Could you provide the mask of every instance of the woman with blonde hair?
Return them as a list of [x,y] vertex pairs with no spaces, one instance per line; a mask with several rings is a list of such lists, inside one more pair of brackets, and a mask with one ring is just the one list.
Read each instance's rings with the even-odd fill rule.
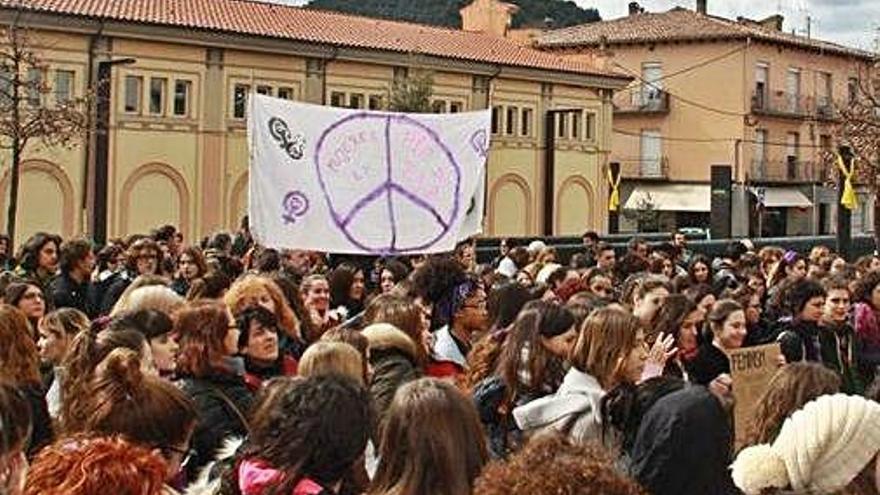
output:
[[342,342],[335,342],[319,341],[309,347],[300,360],[298,369],[299,375],[305,377],[332,374],[339,374],[351,378],[363,386],[365,385],[363,373],[363,363],[361,355],[353,346]]
[[116,301],[109,313],[111,317],[126,311],[130,310],[129,301],[132,293],[141,288],[155,286],[166,286],[168,281],[163,276],[152,274],[141,275],[134,279],[124,290]]
[[169,288],[161,285],[152,285],[150,286],[140,287],[132,291],[125,300],[125,307],[117,307],[118,311],[117,315],[126,312],[134,312],[144,310],[157,310],[167,315],[171,315],[185,304],[185,299]]
[[472,491],[475,481],[489,457],[478,415],[473,403],[452,384],[434,378],[423,378],[405,385],[398,390],[389,409],[380,447],[380,460],[369,495],[469,495]]
[[282,333],[279,337],[279,346],[281,350],[297,359],[301,357],[306,345],[301,329],[300,323],[277,284],[268,277],[256,275],[245,275],[234,282],[222,299],[232,313],[233,317],[237,318],[246,309],[253,306],[261,306],[274,314]]
[[43,364],[52,365],[51,381],[46,396],[50,414],[53,418],[58,416],[61,406],[61,384],[64,374],[62,363],[69,350],[73,338],[80,332],[89,328],[90,323],[88,317],[79,310],[72,308],[62,308],[46,315],[38,324],[39,338],[37,343]]
[[514,409],[513,414],[519,428],[528,434],[549,430],[561,432],[578,442],[599,440],[602,436],[600,402],[607,392],[622,384],[634,384],[641,380],[648,356],[648,351],[639,320],[628,312],[618,307],[607,307],[595,311],[583,323],[569,359],[571,366],[556,394],[538,399]]

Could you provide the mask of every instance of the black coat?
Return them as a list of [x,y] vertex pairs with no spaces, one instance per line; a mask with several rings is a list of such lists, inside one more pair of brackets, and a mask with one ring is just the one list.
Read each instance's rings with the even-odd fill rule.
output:
[[686,365],[689,376],[692,382],[701,385],[707,385],[720,375],[725,373],[730,374],[730,364],[729,359],[725,353],[710,342],[701,345],[698,350],[696,357]]
[[182,380],[181,388],[195,403],[199,418],[190,444],[195,453],[187,467],[189,479],[194,479],[199,471],[213,459],[225,438],[231,436],[242,437],[247,434],[247,425],[244,420],[250,408],[253,398],[242,376],[231,373],[227,374],[217,374],[202,378],[187,377]]
[[721,495],[737,493],[732,483],[728,470],[731,460],[730,456],[732,437],[728,415],[720,403],[704,386],[692,385],[659,399],[644,416],[638,430],[632,451],[630,473],[651,495]]
[[27,454],[29,458],[32,458],[38,453],[40,449],[53,441],[53,427],[43,389],[41,383],[35,383],[18,387],[19,390],[29,403],[31,411],[32,423],[32,429]]
[[821,362],[819,336],[819,326],[814,322],[809,322],[796,320],[785,325],[776,339],[780,346],[787,363],[800,362],[798,361]]
[[91,282],[87,280],[83,283],[79,283],[74,280],[66,273],[62,273],[55,278],[50,286],[50,292],[53,304],[56,309],[68,307],[77,309],[85,314],[90,318],[94,318],[97,314],[94,301],[95,295]]

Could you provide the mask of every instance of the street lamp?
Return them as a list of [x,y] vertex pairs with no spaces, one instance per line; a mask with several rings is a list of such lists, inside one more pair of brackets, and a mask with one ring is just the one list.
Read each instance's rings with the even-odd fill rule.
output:
[[114,65],[130,65],[136,63],[136,58],[123,58],[99,62],[97,68],[97,82],[95,90],[96,106],[95,139],[95,157],[93,170],[90,176],[91,202],[89,210],[89,229],[96,244],[101,245],[105,243],[107,238],[108,184],[109,140],[109,126],[111,105],[111,70]]

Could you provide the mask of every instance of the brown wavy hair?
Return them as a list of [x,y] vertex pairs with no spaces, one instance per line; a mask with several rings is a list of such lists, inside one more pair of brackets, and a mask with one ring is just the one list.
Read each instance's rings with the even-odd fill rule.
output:
[[40,383],[39,365],[40,361],[39,355],[27,317],[22,311],[8,304],[1,304],[0,309],[0,342],[4,343],[0,347],[0,380],[18,385]]
[[117,495],[162,495],[166,471],[165,462],[150,449],[132,444],[119,437],[101,437],[75,436],[63,439],[43,449],[30,467],[24,491],[25,495],[63,494],[68,495],[92,495],[109,491]]
[[416,355],[416,362],[422,368],[428,360],[427,352],[422,343],[423,339],[422,334],[423,330],[421,311],[411,299],[396,294],[383,294],[374,298],[368,305],[363,318],[365,327],[375,323],[389,323],[404,333],[415,343]]
[[773,442],[786,418],[809,402],[820,396],[839,392],[841,385],[841,379],[836,373],[819,364],[798,362],[786,365],[778,370],[768,383],[766,390],[757,403],[754,415],[755,421],[747,440],[746,446]]
[[578,338],[570,357],[570,362],[573,367],[594,377],[606,391],[618,384],[622,363],[637,345],[637,332],[641,325],[638,319],[629,312],[619,307],[607,307],[596,310],[588,316],[581,326]]
[[300,323],[295,314],[286,300],[282,291],[272,279],[264,276],[254,275],[245,275],[234,282],[224,296],[224,301],[232,312],[234,317],[238,317],[246,308],[257,304],[261,290],[267,292],[272,299],[276,308],[275,315],[278,320],[279,327],[283,329],[287,335],[298,340],[303,340]]
[[646,493],[637,483],[627,478],[616,470],[605,449],[593,444],[574,444],[567,437],[557,434],[537,436],[527,444],[524,449],[505,462],[495,462],[489,465],[477,480],[473,495],[522,495],[545,494],[607,495],[642,495]]
[[179,340],[179,348],[177,366],[177,370],[180,374],[199,378],[218,373],[223,374],[231,372],[226,362],[227,353],[225,347],[224,340],[232,324],[225,306],[220,302],[208,300],[202,300],[188,304],[176,312],[173,318],[175,322],[173,333],[177,335]]
[[83,405],[85,421],[83,430],[102,435],[120,434],[134,443],[160,449],[181,444],[187,440],[196,423],[196,409],[192,401],[178,388],[169,382],[157,376],[146,375],[142,372],[140,357],[131,350],[120,348],[112,351],[99,365],[90,386],[86,388],[87,399]]

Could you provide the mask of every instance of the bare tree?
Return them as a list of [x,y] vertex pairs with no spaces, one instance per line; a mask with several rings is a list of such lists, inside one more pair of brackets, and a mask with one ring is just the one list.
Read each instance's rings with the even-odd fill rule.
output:
[[429,72],[424,72],[420,71],[406,77],[399,81],[395,81],[389,95],[389,100],[388,109],[393,111],[413,113],[428,113],[432,112],[430,99],[433,93],[433,75]]
[[11,151],[10,185],[7,224],[7,233],[13,243],[15,235],[20,169],[23,156],[29,145],[36,141],[48,147],[54,146],[69,147],[79,143],[88,130],[88,95],[74,97],[72,85],[69,94],[54,93],[52,88],[47,82],[47,65],[39,56],[31,43],[30,33],[19,25],[5,27],[2,32],[3,43],[0,47],[0,148]]

